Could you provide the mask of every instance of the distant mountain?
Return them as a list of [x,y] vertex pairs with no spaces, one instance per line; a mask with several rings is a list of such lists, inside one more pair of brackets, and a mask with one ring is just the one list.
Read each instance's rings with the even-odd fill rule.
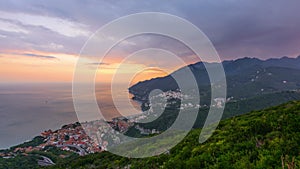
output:
[[289,58],[285,56],[286,57],[283,57],[279,59],[274,59],[274,58],[266,60],[264,64],[266,65],[264,66],[277,66],[289,68],[300,69],[300,56],[298,56],[298,57],[294,59],[295,58]]
[[[248,58],[248,57],[236,60],[224,61],[222,63],[226,74],[228,97],[233,97],[237,99],[252,97],[260,94],[299,89],[300,87],[300,56],[296,58],[283,57],[279,59],[274,59],[262,60],[255,58]],[[175,90],[179,88],[176,82],[172,77],[174,74],[183,79],[185,78],[185,72],[188,67],[194,75],[199,87],[200,92],[204,93],[203,95],[210,95],[210,83],[208,75],[203,62],[199,62],[180,69],[167,76],[140,82],[130,87],[129,92],[135,95],[134,99],[142,101],[147,101],[149,93],[154,89],[161,89],[162,91]],[[207,66],[213,69],[216,63],[206,63]]]

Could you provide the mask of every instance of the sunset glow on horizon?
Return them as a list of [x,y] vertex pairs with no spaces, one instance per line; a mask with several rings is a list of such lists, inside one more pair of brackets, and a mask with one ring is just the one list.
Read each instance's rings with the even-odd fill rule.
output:
[[[200,2],[192,1],[188,4],[182,1],[174,1],[171,6],[166,2],[160,2],[160,8],[150,7],[144,2],[133,3],[132,7],[124,8],[126,2],[111,3],[113,2],[87,2],[86,8],[82,8],[82,4],[69,1],[63,2],[50,1],[46,2],[29,1],[25,2],[0,2],[0,79],[5,82],[72,82],[74,69],[81,50],[91,35],[104,25],[120,17],[140,12],[151,11],[166,13],[181,17],[189,21],[200,29],[211,41],[219,55],[221,60],[230,60],[245,57],[255,57],[260,59],[279,58],[284,56],[293,57],[300,55],[300,41],[298,37],[300,24],[297,12],[297,2],[288,2],[289,8],[280,8],[282,2],[278,1],[261,4],[258,2],[242,2],[218,3],[206,1]],[[164,37],[144,35],[123,40],[100,64],[97,76],[97,81],[109,82],[115,70],[122,61],[122,58],[144,48],[159,48],[170,51],[185,61],[186,64],[169,65],[167,58],[158,64],[150,60],[151,56],[145,59],[130,63],[126,63],[129,71],[139,73],[139,77],[132,77],[134,82],[167,75],[161,72],[171,72],[183,66],[194,63],[199,61],[186,47],[173,39]],[[86,56],[86,68],[94,69],[100,61],[94,56]],[[142,74],[135,70],[147,69],[153,67],[157,67],[163,71],[147,71]],[[222,11],[228,11],[229,15],[224,15]],[[270,5],[274,6],[271,13],[269,9]],[[115,39],[110,36],[108,40]],[[57,3],[62,3],[58,8]],[[167,67],[160,65],[168,65]]]
[[[0,75],[2,79],[6,82],[72,82],[73,76],[74,71],[78,56],[74,54],[54,53],[49,53],[37,51],[11,51],[7,54],[0,53],[0,64],[1,70]],[[122,73],[136,73],[136,76],[132,78],[131,84],[157,77],[167,76],[167,71],[170,72],[170,70],[163,70],[147,68],[147,66],[139,64],[128,64],[127,72]],[[97,69],[96,82],[110,82],[112,79],[115,72],[119,65],[118,61],[113,62],[111,59],[109,64],[103,65],[95,63],[91,60],[87,59],[90,64],[86,64],[86,69]],[[135,70],[141,69],[146,69],[140,73]],[[177,67],[171,70],[176,70]]]

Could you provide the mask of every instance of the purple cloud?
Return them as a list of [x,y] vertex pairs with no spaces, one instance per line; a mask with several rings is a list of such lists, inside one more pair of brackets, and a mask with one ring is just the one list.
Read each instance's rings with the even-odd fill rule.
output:
[[38,58],[45,59],[58,59],[56,57],[48,55],[40,55],[29,53],[24,53],[20,55],[26,56]]
[[[25,2],[21,1],[14,2],[6,1],[0,2],[0,11],[7,13],[22,13],[26,16],[40,16],[44,18],[55,18],[59,21],[67,21],[72,28],[72,23],[79,23],[81,32],[74,31],[74,36],[67,31],[59,30],[50,25],[39,26],[38,24],[27,25],[22,22],[18,24],[19,28],[15,28],[15,32],[10,32],[0,31],[0,49],[32,49],[46,51],[72,53],[78,53],[88,37],[79,36],[75,36],[85,34],[84,32],[94,32],[100,27],[112,20],[122,16],[138,12],[146,12],[150,11],[170,13],[185,18],[200,28],[211,40],[223,60],[247,56],[252,56],[266,59],[271,57],[292,56],[298,56],[300,53],[299,43],[300,45],[300,22],[299,18],[300,14],[300,1],[296,0],[285,1],[279,0],[270,1],[264,0],[239,1],[237,0],[221,0],[217,1],[205,0],[200,1],[194,0],[186,2],[178,0],[172,1],[161,1],[157,0],[149,2],[147,1],[133,1],[129,0],[123,1],[65,1],[36,1],[30,0]],[[153,47],[157,46],[177,52],[179,56],[186,57],[190,52],[182,47],[178,48],[177,42],[170,40],[165,40],[159,37],[145,37],[136,38],[133,42],[139,45],[135,46],[128,44],[117,48],[118,53],[128,54],[138,48]],[[51,44],[58,44],[62,48],[50,48]],[[20,32],[28,31],[28,34],[23,34],[20,38]]]

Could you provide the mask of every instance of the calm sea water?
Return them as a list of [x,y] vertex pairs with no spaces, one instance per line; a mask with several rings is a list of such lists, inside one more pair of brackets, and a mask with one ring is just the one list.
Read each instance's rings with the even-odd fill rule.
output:
[[[72,94],[72,88],[71,84],[0,84],[0,149],[7,148],[13,145],[15,145],[31,139],[46,129],[59,129],[62,125],[72,123],[78,121],[73,105]],[[109,85],[97,85],[96,90],[97,101],[102,113],[107,120],[121,115],[119,113],[115,108],[114,104],[111,97]],[[131,97],[128,93],[127,89],[120,88],[118,92],[121,102],[119,101],[120,106],[122,107],[123,102],[122,98]],[[131,111],[127,110],[125,105],[122,114],[123,115],[131,115]],[[139,104],[135,102],[131,102],[135,108],[139,111]],[[124,105],[126,103],[124,98]]]

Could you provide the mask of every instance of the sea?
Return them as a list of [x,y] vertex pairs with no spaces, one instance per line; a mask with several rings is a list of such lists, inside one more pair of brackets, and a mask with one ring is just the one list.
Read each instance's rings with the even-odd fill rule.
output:
[[[59,129],[62,125],[73,123],[78,121],[78,119],[74,108],[72,96],[72,83],[27,83],[23,84],[17,83],[6,83],[4,84],[0,84],[0,149],[5,149],[32,139],[33,137],[38,135],[45,130],[51,129],[54,130]],[[131,100],[132,95],[129,94],[127,88],[121,87],[116,89],[118,94],[118,107],[121,108],[121,112],[117,110],[112,98],[110,85],[106,84],[96,84],[95,91],[96,96],[99,108],[106,120],[110,120],[115,117],[126,116],[137,114],[137,112],[141,112],[139,103]],[[127,109],[128,99],[135,110]]]

